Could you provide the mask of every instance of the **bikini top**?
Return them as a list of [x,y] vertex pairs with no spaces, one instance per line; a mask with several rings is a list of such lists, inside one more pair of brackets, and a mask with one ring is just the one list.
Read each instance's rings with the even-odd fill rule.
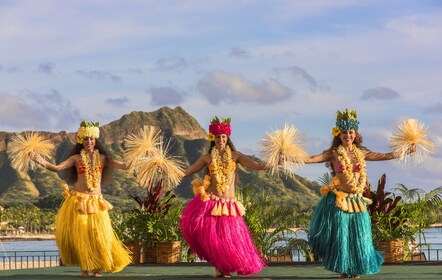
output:
[[[87,165],[80,159],[78,163],[77,170],[78,174],[82,174],[86,173]],[[102,172],[103,168],[103,166],[104,165],[100,164],[99,167],[100,172]]]
[[[335,169],[335,172],[340,173],[344,172],[343,171],[343,168],[341,162],[338,161],[334,169]],[[353,172],[358,173],[360,172],[361,168],[360,164],[359,163],[355,165],[354,164],[353,171]]]

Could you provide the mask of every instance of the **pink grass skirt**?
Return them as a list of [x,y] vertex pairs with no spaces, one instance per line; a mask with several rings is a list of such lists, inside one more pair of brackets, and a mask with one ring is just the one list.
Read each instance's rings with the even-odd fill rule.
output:
[[[208,262],[214,266],[217,270],[221,271],[225,274],[236,273],[243,275],[253,274],[261,271],[266,266],[253,242],[252,238],[242,216],[236,213],[241,213],[241,207],[233,200],[225,201],[213,195],[206,201],[202,201],[199,194],[186,206],[180,219],[180,226],[183,237],[189,245],[192,252],[196,253],[199,258]],[[214,211],[217,207],[221,209],[221,205],[229,210],[214,216]]]

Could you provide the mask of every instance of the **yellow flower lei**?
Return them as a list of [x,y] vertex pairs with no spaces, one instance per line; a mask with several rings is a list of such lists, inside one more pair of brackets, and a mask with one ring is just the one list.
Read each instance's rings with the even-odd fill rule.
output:
[[213,148],[211,153],[212,161],[210,166],[212,175],[214,173],[217,183],[217,190],[224,192],[231,186],[226,184],[232,180],[232,174],[235,169],[235,163],[232,159],[231,148],[227,146],[224,153],[222,160],[217,148]]
[[86,166],[85,174],[87,186],[89,191],[91,192],[101,185],[101,160],[99,151],[96,149],[93,154],[93,162],[91,162],[90,157],[89,157],[84,149],[82,149],[80,153],[81,157],[81,159]]
[[346,177],[347,181],[352,188],[355,193],[362,193],[365,187],[367,178],[366,167],[365,169],[366,163],[364,157],[361,151],[353,143],[353,150],[355,154],[357,160],[360,165],[360,173],[359,182],[357,181],[355,176],[353,172],[353,165],[344,147],[341,144],[338,148],[337,151],[339,155],[338,159],[341,164],[343,169],[343,173]]

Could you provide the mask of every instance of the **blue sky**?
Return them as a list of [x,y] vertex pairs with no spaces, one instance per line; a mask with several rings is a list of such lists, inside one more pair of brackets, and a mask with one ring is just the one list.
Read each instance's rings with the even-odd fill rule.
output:
[[[258,155],[260,141],[267,132],[283,127],[285,123],[294,124],[301,130],[309,153],[316,154],[328,148],[331,142],[336,110],[354,107],[358,112],[361,132],[366,146],[374,151],[389,152],[388,139],[399,123],[406,118],[415,118],[425,123],[438,149],[435,155],[418,165],[405,165],[396,161],[368,163],[369,178],[375,186],[381,174],[386,173],[389,188],[400,182],[411,188],[417,187],[429,190],[442,185],[441,139],[442,133],[442,2],[421,0],[362,1],[240,1],[130,1],[97,0],[93,1],[0,1],[0,131],[20,131],[30,129],[52,131],[76,131],[80,120],[87,119],[105,124],[133,111],[153,111],[163,106],[181,106],[206,128],[213,115],[232,117],[233,134],[232,139],[241,152]],[[303,166],[297,173],[314,181],[328,170],[321,164]]]

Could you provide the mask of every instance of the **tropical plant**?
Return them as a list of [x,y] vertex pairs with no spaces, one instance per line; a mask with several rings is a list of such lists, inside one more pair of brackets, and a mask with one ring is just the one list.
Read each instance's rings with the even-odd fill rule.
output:
[[246,213],[244,217],[246,223],[249,229],[255,244],[265,258],[268,258],[274,255],[278,255],[282,254],[292,256],[293,250],[301,250],[309,254],[310,249],[306,240],[296,239],[296,233],[292,229],[295,220],[286,219],[293,216],[292,208],[286,205],[280,203],[264,192],[260,193],[256,193],[252,188],[245,188],[237,194],[238,200],[242,201],[246,209]]
[[178,224],[178,219],[181,214],[182,208],[178,203],[174,203],[175,195],[170,191],[166,192],[162,186],[162,182],[160,180],[154,187],[147,191],[147,193],[144,197],[131,193],[129,194],[137,203],[139,207],[132,210],[132,215],[129,216],[127,222],[127,230],[132,239],[141,245],[151,247],[157,242],[162,241],[171,241],[180,240],[180,232]]
[[[417,237],[419,240],[419,244],[426,243],[425,230],[431,227],[431,225],[438,221],[438,216],[442,202],[442,186],[434,189],[427,193],[423,190],[419,188],[408,189],[404,184],[398,184],[394,190],[403,196],[404,207],[409,214],[408,221],[408,226],[414,228],[418,233],[410,239],[406,240],[406,244],[413,241]],[[406,245],[406,257],[409,257],[413,252]],[[425,215],[421,214],[425,212]]]
[[373,191],[370,187],[367,187],[364,192],[364,196],[373,202],[366,207],[371,216],[373,239],[375,243],[401,238],[410,239],[415,235],[416,229],[409,224],[408,222],[410,218],[410,211],[401,203],[402,197],[400,196],[396,196],[393,192],[385,192],[386,176],[384,173],[378,181],[377,191]]

